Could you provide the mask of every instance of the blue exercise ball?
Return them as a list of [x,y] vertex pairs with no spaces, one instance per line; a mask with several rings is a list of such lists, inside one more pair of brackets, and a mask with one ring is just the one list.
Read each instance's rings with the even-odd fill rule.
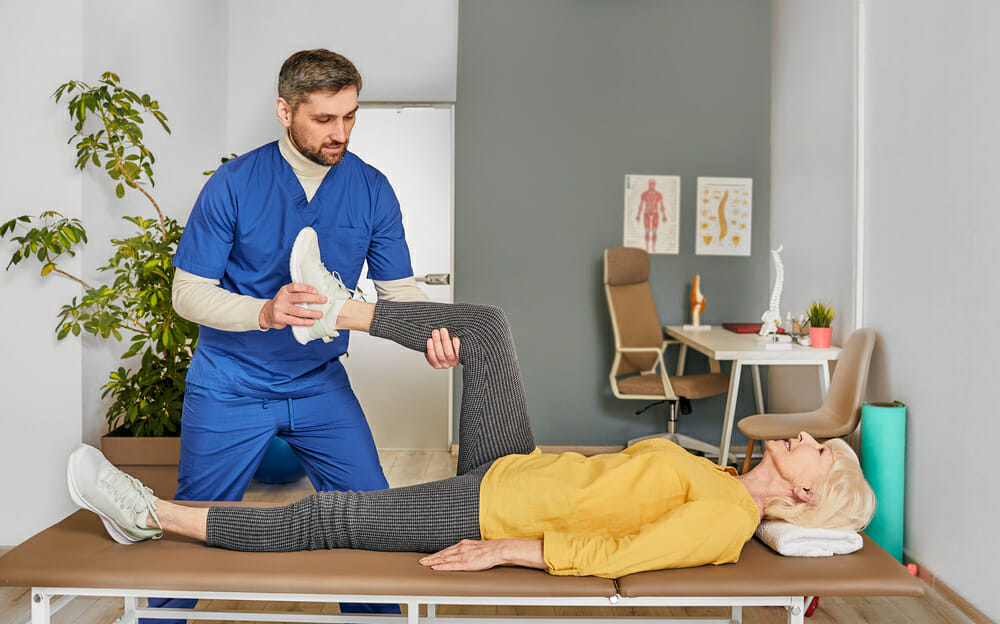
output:
[[275,484],[289,483],[297,481],[304,476],[305,472],[297,456],[288,443],[278,437],[273,437],[254,476],[255,480],[262,483]]

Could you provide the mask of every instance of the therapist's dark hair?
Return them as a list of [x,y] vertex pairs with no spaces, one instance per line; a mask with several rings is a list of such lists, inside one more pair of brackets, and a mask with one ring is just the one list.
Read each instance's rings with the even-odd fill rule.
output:
[[308,98],[309,94],[315,92],[324,92],[335,93],[348,86],[355,86],[360,94],[362,86],[362,77],[352,62],[344,56],[325,49],[315,49],[296,52],[284,61],[279,73],[278,84],[278,95],[289,103],[293,110]]

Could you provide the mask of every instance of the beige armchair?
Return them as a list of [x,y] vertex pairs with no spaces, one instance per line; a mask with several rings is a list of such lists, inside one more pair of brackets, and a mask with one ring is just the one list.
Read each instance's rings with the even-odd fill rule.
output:
[[678,405],[680,399],[695,400],[728,393],[729,374],[717,372],[703,374],[671,376],[666,373],[663,356],[665,349],[675,341],[665,341],[648,282],[650,265],[648,253],[638,248],[620,247],[604,250],[604,282],[614,334],[615,354],[609,378],[612,391],[617,398],[629,400],[664,401],[670,405],[666,432],[629,440],[630,445],[645,439],[659,437],[668,439],[687,449],[717,455],[720,447],[676,432]]
[[804,431],[821,440],[846,436],[856,429],[860,420],[860,415],[876,333],[870,329],[858,329],[851,334],[841,353],[832,377],[828,394],[821,407],[810,412],[782,414],[758,414],[744,418],[738,422],[738,427],[749,439],[743,467],[744,474],[749,468],[755,441],[791,438]]

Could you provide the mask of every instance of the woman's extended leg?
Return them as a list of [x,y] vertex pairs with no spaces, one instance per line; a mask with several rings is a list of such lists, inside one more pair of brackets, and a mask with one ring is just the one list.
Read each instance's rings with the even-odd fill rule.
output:
[[[211,507],[207,516],[206,541],[209,545],[240,551],[275,552],[345,548],[382,551],[435,552],[465,539],[479,539],[479,486],[488,464],[466,474],[442,480],[401,488],[368,492],[322,492],[287,506],[278,508]],[[165,530],[171,529],[161,515]]]

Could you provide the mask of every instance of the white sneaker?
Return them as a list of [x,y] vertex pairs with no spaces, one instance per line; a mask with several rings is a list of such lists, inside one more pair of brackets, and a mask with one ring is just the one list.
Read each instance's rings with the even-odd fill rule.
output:
[[70,496],[77,505],[99,515],[106,529],[113,539],[122,544],[131,544],[148,539],[159,539],[163,533],[162,528],[150,528],[145,525],[146,515],[151,515],[159,526],[152,491],[136,479],[113,466],[96,448],[82,443],[69,457],[67,469],[67,479]]
[[296,304],[302,307],[323,312],[323,316],[310,326],[292,325],[293,336],[303,346],[313,339],[321,339],[325,342],[329,342],[340,334],[335,328],[336,318],[345,302],[353,297],[353,292],[345,287],[338,273],[328,271],[321,260],[317,234],[313,228],[307,226],[299,232],[293,245],[290,258],[290,271],[293,282],[306,284],[316,288],[320,294],[327,297],[326,304]]

